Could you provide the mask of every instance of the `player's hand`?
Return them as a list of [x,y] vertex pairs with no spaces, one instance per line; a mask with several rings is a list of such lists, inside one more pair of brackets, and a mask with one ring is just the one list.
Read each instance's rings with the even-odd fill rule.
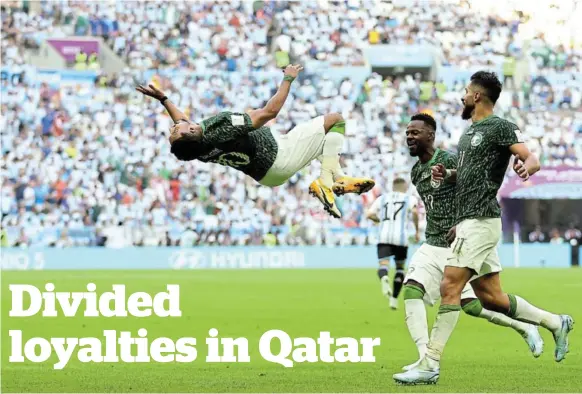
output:
[[294,65],[290,64],[283,70],[284,74],[284,75],[294,77],[292,78],[297,78],[298,74],[304,69],[301,65]]
[[513,167],[513,168],[517,175],[525,181],[529,180],[529,173],[527,169],[517,156],[516,155],[514,160]]
[[144,87],[143,85],[136,86],[136,90],[143,94],[147,96],[149,96],[155,99],[160,100],[165,96],[164,92],[158,89],[153,85],[149,83],[148,87]]
[[452,227],[448,232],[446,236],[446,240],[449,246],[450,245],[451,245],[455,239],[456,237],[456,227]]
[[431,168],[432,179],[436,181],[443,181],[445,177],[446,173],[446,169],[444,165],[439,163]]

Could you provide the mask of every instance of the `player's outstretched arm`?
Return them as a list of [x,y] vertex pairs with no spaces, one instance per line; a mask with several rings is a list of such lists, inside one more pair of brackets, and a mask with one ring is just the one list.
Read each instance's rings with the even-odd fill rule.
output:
[[253,110],[248,112],[254,128],[258,128],[263,126],[268,122],[276,117],[282,108],[287,98],[290,91],[291,84],[298,75],[299,72],[303,70],[303,67],[299,65],[288,65],[284,71],[284,79],[276,93],[267,103],[264,108]]
[[530,151],[526,144],[522,143],[518,143],[510,146],[509,148],[511,153],[516,156],[513,164],[513,168],[520,178],[521,178],[525,181],[532,175],[539,171],[541,166],[538,157]]
[[147,88],[141,85],[137,86],[136,90],[145,95],[153,98],[160,101],[162,105],[163,105],[174,122],[177,123],[181,121],[190,123],[190,121],[184,113],[168,99],[164,92],[158,89],[150,83]]

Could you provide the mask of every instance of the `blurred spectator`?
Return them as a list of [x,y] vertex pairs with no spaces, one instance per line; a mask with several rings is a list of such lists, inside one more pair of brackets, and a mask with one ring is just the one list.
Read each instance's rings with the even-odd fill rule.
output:
[[560,244],[564,243],[564,239],[560,234],[559,230],[557,228],[553,228],[550,234],[551,237],[549,242],[553,244]]
[[[40,15],[2,7],[2,65],[12,70],[34,71],[24,63],[25,51],[37,48],[45,38],[78,35],[99,36],[128,66],[111,75],[99,72],[93,84],[42,82],[39,87],[23,76],[13,84],[3,83],[0,125],[2,160],[0,171],[3,242],[15,246],[42,245],[66,246],[95,245],[111,247],[177,245],[185,246],[263,244],[374,244],[375,228],[362,217],[365,206],[389,183],[391,175],[408,172],[414,160],[408,156],[403,131],[410,116],[419,111],[430,111],[438,121],[437,142],[440,148],[453,149],[467,123],[460,119],[460,100],[465,81],[423,80],[419,74],[384,78],[374,72],[361,84],[349,77],[337,82],[328,75],[310,72],[295,82],[285,108],[270,126],[275,133],[285,133],[295,125],[323,113],[341,112],[348,121],[342,162],[347,173],[363,173],[376,179],[379,187],[368,195],[341,197],[342,222],[328,217],[306,191],[320,164],[313,163],[283,186],[276,189],[262,188],[239,172],[212,164],[177,162],[169,151],[166,134],[172,122],[158,103],[146,100],[134,92],[134,78],[162,86],[195,122],[225,109],[244,110],[263,106],[281,81],[280,67],[287,62],[332,65],[364,65],[364,51],[369,44],[433,44],[443,52],[437,55],[442,65],[467,69],[474,66],[500,66],[509,84],[497,107],[498,113],[516,123],[544,165],[581,165],[582,151],[582,66],[580,48],[565,42],[562,29],[547,33],[548,17],[563,21],[564,30],[576,25],[580,9],[569,9],[567,1],[561,2],[550,15],[540,15],[526,3],[520,15],[509,1],[493,8],[489,2],[456,1],[423,3],[355,1],[339,2],[42,2]],[[93,53],[80,53],[77,58],[78,67],[100,70],[99,57]],[[528,69],[518,86],[520,67]]]
[[582,241],[582,231],[580,231],[572,222],[569,227],[565,232],[564,237],[567,242],[574,246],[579,245]]
[[541,243],[545,242],[546,238],[545,234],[541,231],[541,226],[538,225],[533,232],[530,233],[528,237],[529,238],[529,242],[536,243]]

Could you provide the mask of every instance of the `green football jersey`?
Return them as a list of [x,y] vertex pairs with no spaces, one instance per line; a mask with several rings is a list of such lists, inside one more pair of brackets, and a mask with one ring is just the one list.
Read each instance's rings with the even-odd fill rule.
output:
[[204,120],[200,123],[203,130],[202,140],[195,146],[197,160],[215,163],[230,167],[243,172],[259,182],[264,177],[275,161],[278,150],[278,145],[269,128],[264,126],[256,129],[252,127],[252,120],[248,114],[225,111]]
[[498,191],[501,186],[512,155],[509,149],[511,145],[523,142],[518,127],[512,123],[493,115],[474,123],[461,135],[458,146],[458,164],[456,186],[457,216],[457,223],[467,219],[480,218],[501,218],[501,210],[497,198]]
[[438,164],[442,164],[448,169],[457,169],[457,156],[453,153],[437,149],[434,154],[432,159],[424,164],[419,161],[413,166],[411,173],[411,180],[422,200],[426,211],[426,219],[427,223],[425,232],[425,236],[427,244],[438,247],[448,247],[446,240],[446,236],[448,232],[455,224],[455,192],[456,188],[455,184],[439,181],[432,181],[431,167]]

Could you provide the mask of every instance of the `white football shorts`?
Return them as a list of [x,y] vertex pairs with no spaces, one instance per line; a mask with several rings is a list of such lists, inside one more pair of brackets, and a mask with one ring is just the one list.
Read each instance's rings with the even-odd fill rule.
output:
[[273,187],[282,185],[295,174],[307,166],[314,160],[323,154],[323,148],[325,136],[324,121],[324,116],[320,116],[306,122],[299,124],[288,133],[284,135],[274,135],[278,145],[278,150],[277,157],[271,168],[259,183],[265,186]]
[[486,274],[503,271],[497,250],[502,234],[502,224],[500,218],[480,218],[464,220],[456,226],[456,238],[451,248],[452,253],[446,264],[450,266],[471,268],[476,274],[470,280],[474,280]]
[[[425,291],[424,302],[432,307],[440,298],[440,285],[444,275],[444,268],[451,253],[451,248],[437,247],[424,243],[414,254],[411,259],[405,279],[404,283],[409,280],[413,280],[423,285]],[[462,292],[461,299],[477,298],[470,284],[467,283]]]

